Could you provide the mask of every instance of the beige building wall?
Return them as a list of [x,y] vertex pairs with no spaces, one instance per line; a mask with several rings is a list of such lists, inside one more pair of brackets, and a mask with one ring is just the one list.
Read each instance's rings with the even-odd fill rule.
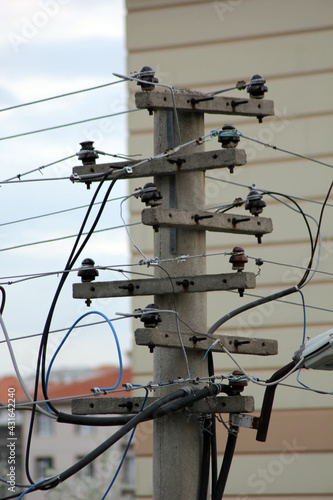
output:
[[[329,0],[231,0],[227,1],[173,0],[127,0],[127,24],[128,72],[140,70],[145,64],[153,67],[161,83],[207,92],[229,87],[258,73],[266,77],[268,90],[265,98],[274,100],[276,117],[264,119],[261,125],[254,118],[205,115],[206,133],[230,121],[245,135],[333,165],[332,127],[333,123],[333,3]],[[257,442],[254,431],[242,428],[224,498],[301,499],[333,498],[333,413],[332,396],[291,387],[277,388],[274,410],[266,444]],[[254,260],[259,257],[266,261],[260,269],[255,290],[241,299],[235,292],[212,292],[208,294],[208,327],[229,311],[259,296],[297,284],[309,259],[310,251],[308,234],[302,216],[267,195],[264,216],[273,218],[274,231],[258,245],[255,237],[207,233],[207,253],[229,251],[236,245],[242,245],[250,257],[247,271],[259,272]],[[311,162],[242,139],[239,147],[246,149],[248,163],[231,174],[226,168],[207,172],[206,190],[207,208],[213,208],[231,202],[237,197],[245,198],[250,185],[299,197],[298,201],[304,211],[318,220],[322,203],[333,177],[331,168]],[[294,294],[282,301],[256,308],[228,322],[222,330],[226,333],[278,339],[279,354],[272,357],[238,356],[237,359],[248,372],[262,379],[268,379],[274,371],[289,362],[302,341],[303,315],[300,294]],[[323,217],[321,254],[317,273],[304,289],[307,323],[306,336],[314,336],[332,328],[332,275],[333,267],[332,212],[332,195]],[[151,426],[145,423],[145,428],[138,431],[137,499],[149,499],[152,493]],[[145,110],[129,115],[129,152],[149,156],[153,154],[153,119]],[[133,368],[136,380],[145,383],[152,378],[153,357],[145,347],[134,347]],[[312,388],[332,392],[332,373],[309,370],[301,373],[301,380]],[[153,231],[140,225],[132,229],[134,241],[146,255],[152,256]],[[228,256],[207,257],[207,272],[231,272]],[[224,353],[214,356],[217,373],[228,373],[236,368]],[[256,410],[260,411],[264,388],[250,384],[245,393],[255,397]],[[139,221],[143,205],[135,199],[131,206],[131,221]],[[227,432],[219,428],[219,452],[223,452]],[[149,297],[135,300],[133,308],[149,304]],[[130,83],[130,106],[134,107],[133,94],[140,88]],[[206,150],[221,148],[215,139],[206,143]],[[246,92],[232,91],[225,95],[238,97],[247,96]],[[131,183],[131,191],[140,185],[141,180]],[[241,214],[247,213],[243,207],[232,211]],[[141,256],[133,252],[133,261],[137,262]],[[298,385],[294,376],[287,383]],[[309,220],[312,230],[316,230],[315,222]]]

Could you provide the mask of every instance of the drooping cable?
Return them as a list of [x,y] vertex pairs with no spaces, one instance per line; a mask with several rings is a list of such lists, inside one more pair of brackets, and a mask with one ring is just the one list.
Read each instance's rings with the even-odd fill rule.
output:
[[0,286],[1,295],[2,295],[0,310],[0,314],[2,315],[3,313],[6,301],[6,292],[3,286]]
[[235,425],[230,425],[228,432],[228,437],[224,453],[223,460],[219,476],[214,490],[212,494],[212,500],[220,500],[223,498],[224,492],[228,477],[236,445],[239,429],[239,427]]
[[[118,467],[110,483],[101,500],[105,500],[115,481],[120,471],[126,457],[128,451],[132,442],[135,433],[136,427],[136,425],[131,432],[130,436],[128,440],[127,444],[120,462]],[[139,412],[140,413],[143,409],[146,403],[148,395],[148,391],[146,388],[145,396],[141,405]]]
[[[65,271],[72,268],[87,242],[90,238],[100,218],[109,195],[116,181],[125,175],[125,171],[119,171],[111,182],[107,190],[98,213],[84,241],[78,250],[77,249],[79,242],[93,206],[99,192],[106,179],[106,176],[102,178],[97,187],[94,194],[79,231],[75,242],[65,267]],[[64,272],[62,275],[50,307],[45,324],[39,350],[37,362],[34,395],[34,400],[37,400],[38,388],[40,372],[40,367],[42,371],[42,387],[45,399],[47,399],[47,392],[45,386],[45,370],[46,356],[47,340],[51,323],[57,302],[62,289],[69,273]],[[29,469],[29,464],[30,450],[35,414],[35,404],[32,411],[28,435],[27,442],[25,464],[26,475],[30,483],[33,484]]]
[[[94,314],[102,316],[112,330],[117,350],[119,365],[119,373],[118,378],[114,386],[108,388],[108,390],[112,390],[118,387],[120,383],[122,378],[123,368],[122,356],[117,334],[110,320],[102,313],[98,311],[88,311],[82,315],[75,321],[66,334],[57,348],[51,359],[46,375],[45,382],[46,392],[47,390],[48,384],[51,370],[54,362],[60,350],[71,333],[75,327],[81,320],[89,315]],[[57,415],[60,412],[56,411]],[[48,404],[45,405],[49,408]]]
[[[18,366],[14,352],[11,343],[2,315],[0,313],[0,324],[5,337],[8,348],[13,366],[18,380],[21,387],[24,393],[29,401],[33,402],[35,400],[31,396],[27,388]],[[54,418],[54,416],[49,414],[42,408],[38,405],[36,405],[36,409],[37,409],[46,416]]]
[[[315,252],[320,236],[320,232],[324,213],[327,203],[333,187],[333,181],[330,185],[321,209],[319,218],[318,223],[318,225],[316,237],[314,243],[314,247],[313,254]],[[312,267],[313,258],[314,254],[312,257],[310,260],[308,264],[308,268],[298,286],[301,288],[307,284],[309,280],[308,279],[309,274]]]

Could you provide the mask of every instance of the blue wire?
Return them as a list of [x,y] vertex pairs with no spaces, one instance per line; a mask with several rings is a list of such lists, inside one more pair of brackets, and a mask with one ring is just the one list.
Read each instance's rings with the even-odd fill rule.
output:
[[214,344],[214,342],[213,342],[206,351],[204,356],[203,357],[198,363],[192,372],[191,371],[190,377],[195,373],[199,366],[206,358],[209,352],[213,346]]
[[17,500],[21,500],[25,494],[29,493],[31,490],[38,486],[42,484],[46,481],[44,478],[43,480],[39,482],[34,484],[27,489],[23,492],[20,495]]
[[[110,327],[113,333],[117,348],[118,357],[119,363],[119,374],[118,379],[115,385],[111,389],[117,388],[122,378],[123,368],[122,357],[119,343],[117,335],[115,330],[109,318],[102,313],[98,311],[90,311],[85,313],[78,319],[74,323],[70,328],[56,350],[52,358],[47,371],[45,383],[47,389],[51,369],[56,357],[64,343],[72,331],[79,322],[85,317],[92,314],[96,314],[102,316],[106,321]],[[48,411],[50,411],[50,407],[46,404]]]
[[[104,500],[108,494],[114,483],[120,471],[131,443],[136,429],[136,425],[131,432],[130,436],[123,455],[118,467],[111,482],[106,491],[101,499],[102,500]],[[145,388],[146,394],[140,408],[140,412],[142,411],[146,402],[148,395],[148,390],[149,389]],[[132,384],[135,387],[140,387],[142,386]]]

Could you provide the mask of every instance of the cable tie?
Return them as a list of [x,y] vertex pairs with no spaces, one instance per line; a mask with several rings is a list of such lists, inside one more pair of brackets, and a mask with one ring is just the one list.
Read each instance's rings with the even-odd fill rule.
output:
[[72,174],[71,174],[69,178],[72,183],[74,183],[76,181],[81,180],[80,176],[76,173]]
[[139,198],[143,192],[143,189],[140,187],[138,188],[133,192],[133,196],[136,198]]
[[205,387],[207,388],[209,392],[211,397],[215,396],[214,395],[214,393],[212,389],[211,385],[206,385]]
[[178,263],[183,263],[191,256],[187,255],[181,255],[177,257],[176,256],[175,261]]
[[121,385],[125,388],[125,390],[129,391],[132,390],[132,386],[133,387],[131,383],[125,383]]
[[182,387],[182,388],[186,394],[190,395],[195,393],[194,389],[192,388],[194,387],[188,386],[184,386],[186,387]]
[[91,390],[91,391],[94,395],[98,395],[102,393],[101,389],[98,387],[93,387]]
[[152,381],[150,381],[147,385],[146,387],[151,391],[158,389],[160,386],[160,384],[156,382]]

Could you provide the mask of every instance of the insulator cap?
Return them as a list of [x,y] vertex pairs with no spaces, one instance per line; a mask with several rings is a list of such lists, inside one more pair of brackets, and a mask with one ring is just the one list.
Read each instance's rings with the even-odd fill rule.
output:
[[[229,385],[234,391],[238,393],[243,392],[244,389],[248,384],[247,380],[244,379],[244,373],[239,370],[232,371],[232,375],[236,378],[234,379],[229,379]],[[243,379],[240,378],[243,377]]]
[[240,137],[235,133],[237,132],[235,127],[231,124],[226,124],[222,127],[221,131],[218,136],[218,142],[220,142],[222,147],[225,148],[236,148],[240,140]]
[[140,320],[144,323],[144,327],[147,328],[154,328],[162,321],[156,305],[152,303],[153,304],[148,304],[143,310]]
[[160,201],[163,197],[160,191],[158,191],[154,183],[150,182],[145,184],[143,188],[144,191],[139,199],[147,205],[145,206],[150,206],[152,207],[157,206],[161,204]]
[[77,153],[78,158],[82,161],[83,165],[93,163],[95,163],[96,158],[100,158],[98,154],[93,146],[94,142],[92,141],[85,141],[80,143],[81,147],[81,148],[78,154]]
[[247,200],[245,205],[245,209],[250,211],[251,214],[256,216],[263,212],[263,208],[267,205],[266,204],[264,200],[262,200],[262,194],[255,190],[251,190],[248,194],[247,196]]
[[261,99],[264,98],[264,93],[268,91],[268,87],[265,85],[266,81],[261,75],[257,74],[256,74],[251,77],[250,81],[250,85],[248,85],[247,90],[251,98],[257,99]]
[[156,85],[154,84],[159,82],[158,78],[153,75],[155,75],[155,71],[149,66],[144,66],[137,75],[138,76],[136,77],[148,83],[144,83],[141,81],[136,83],[140,86],[143,91],[149,91],[154,90],[155,86]]
[[232,265],[232,269],[234,270],[241,271],[245,268],[245,265],[248,261],[248,259],[246,255],[245,256],[244,248],[237,246],[235,247],[234,247],[232,251],[233,253],[230,258],[229,261]]
[[77,274],[81,279],[82,282],[90,282],[95,280],[96,276],[100,275],[99,274],[98,270],[93,267],[95,263],[93,259],[89,258],[87,258],[82,261],[82,266],[79,270]]

